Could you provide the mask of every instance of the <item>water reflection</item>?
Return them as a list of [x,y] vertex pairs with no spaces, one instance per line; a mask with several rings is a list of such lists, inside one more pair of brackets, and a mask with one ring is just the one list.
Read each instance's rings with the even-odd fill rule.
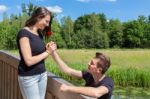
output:
[[130,87],[126,88],[120,87],[116,87],[113,94],[112,99],[150,99],[150,89],[142,88],[136,88]]

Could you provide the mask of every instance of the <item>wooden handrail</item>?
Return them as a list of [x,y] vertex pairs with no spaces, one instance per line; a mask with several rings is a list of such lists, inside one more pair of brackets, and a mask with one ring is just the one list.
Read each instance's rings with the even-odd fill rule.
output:
[[[18,78],[17,69],[19,62],[20,59],[19,58],[7,53],[8,52],[2,51],[0,51],[0,99],[22,99],[22,98],[19,87],[18,82]],[[59,87],[63,84],[71,85],[72,87],[72,84],[64,80],[49,72],[48,73],[48,82],[47,86],[46,99],[94,99],[96,98],[89,97],[74,93],[68,92],[60,92]]]

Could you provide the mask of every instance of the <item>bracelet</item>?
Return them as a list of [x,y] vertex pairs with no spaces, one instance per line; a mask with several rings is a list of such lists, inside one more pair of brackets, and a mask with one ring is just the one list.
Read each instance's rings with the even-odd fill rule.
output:
[[51,53],[47,50],[44,52],[47,52],[49,54]]

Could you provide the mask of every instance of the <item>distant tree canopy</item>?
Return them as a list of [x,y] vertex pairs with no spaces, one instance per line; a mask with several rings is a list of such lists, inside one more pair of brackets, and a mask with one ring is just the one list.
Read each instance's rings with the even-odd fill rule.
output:
[[[108,20],[105,15],[105,14],[101,13],[97,14],[96,13],[92,13],[90,14],[82,15],[75,20],[73,21],[70,16],[66,16],[62,18],[60,22],[59,22],[55,16],[58,16],[56,15],[55,14],[52,24],[52,28],[53,34],[50,38],[45,38],[45,42],[51,41],[51,40],[55,41],[58,45],[59,48],[150,48],[150,15],[146,17],[147,16],[140,16],[135,20],[130,21],[126,22],[122,22],[117,19],[112,19]],[[14,15],[12,14],[9,18],[6,12],[3,15],[3,19],[0,23],[0,49],[15,49],[17,48],[16,43],[16,36],[19,30],[23,27],[26,20],[31,16],[33,12],[37,7],[32,4],[27,5],[23,4],[22,5],[22,13],[18,15]]]

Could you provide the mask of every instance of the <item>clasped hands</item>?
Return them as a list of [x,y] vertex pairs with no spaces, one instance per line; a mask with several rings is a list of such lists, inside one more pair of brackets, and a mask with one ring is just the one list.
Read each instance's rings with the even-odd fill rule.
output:
[[49,52],[47,53],[52,54],[57,48],[57,46],[55,42],[51,41],[50,42],[46,44],[46,52]]

